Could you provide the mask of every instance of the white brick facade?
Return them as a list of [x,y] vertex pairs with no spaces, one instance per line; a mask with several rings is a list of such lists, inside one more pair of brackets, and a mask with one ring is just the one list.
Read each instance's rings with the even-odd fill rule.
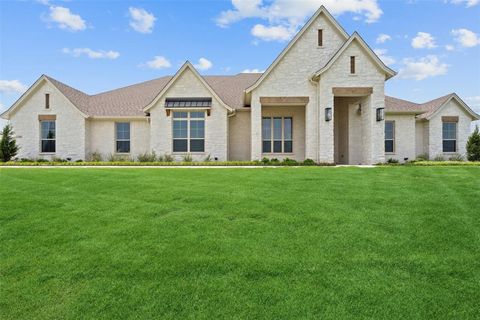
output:
[[[104,116],[102,107],[116,97],[110,93],[110,99],[92,100],[85,94],[44,76],[5,114],[13,126],[20,148],[19,158],[57,158],[86,159],[92,152],[98,152],[105,158],[115,153],[115,122],[130,122],[131,150],[127,156],[134,158],[143,153],[155,151],[158,155],[170,154],[180,161],[187,153],[173,153],[172,115],[165,107],[166,98],[212,98],[212,103],[209,115],[205,117],[205,152],[189,154],[198,162],[208,156],[219,161],[232,160],[256,160],[265,157],[282,159],[287,157],[299,160],[312,159],[318,162],[360,164],[375,164],[391,158],[401,161],[410,160],[421,154],[428,154],[431,159],[439,155],[449,158],[442,150],[442,117],[457,118],[457,152],[465,156],[465,146],[470,130],[471,121],[478,117],[456,95],[434,112],[428,108],[420,112],[407,108],[387,113],[385,120],[395,120],[395,151],[389,155],[384,152],[384,120],[377,120],[376,111],[385,107],[385,81],[394,75],[394,71],[385,66],[357,33],[348,36],[325,9],[321,8],[267,70],[246,87],[230,88],[213,78],[210,84],[187,62],[171,80],[144,82],[137,91],[123,88],[120,98],[128,100],[109,104],[111,115]],[[262,153],[262,117],[293,117],[293,153]],[[43,155],[40,151],[40,127],[39,116],[56,116],[56,153]],[[140,99],[138,95],[149,98],[131,116],[122,114]],[[50,94],[51,108],[45,110],[45,92]],[[140,95],[145,89],[154,90],[153,102],[150,95]],[[331,108],[333,119],[326,121],[326,108]],[[322,30],[323,45],[318,47],[318,30]],[[355,73],[351,74],[351,57],[355,57]],[[100,114],[87,115],[89,108],[97,110]],[[216,90],[224,90],[222,99]],[[430,112],[428,117],[419,116],[424,112]],[[90,101],[102,101],[99,106]]]

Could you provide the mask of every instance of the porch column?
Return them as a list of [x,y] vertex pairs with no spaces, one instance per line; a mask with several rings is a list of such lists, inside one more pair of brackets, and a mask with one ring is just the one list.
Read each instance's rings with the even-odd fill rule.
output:
[[260,160],[262,153],[262,108],[259,97],[253,93],[251,103],[251,160]]
[[[331,87],[322,86],[322,82],[320,80],[319,91],[319,95],[320,99],[318,108],[319,130],[319,157],[318,161],[323,162],[330,163],[334,162],[334,118],[334,97]],[[325,116],[325,108],[332,108],[332,121],[326,121]]]
[[315,160],[313,161],[318,161],[318,151],[317,153],[318,141],[317,139],[318,135],[318,123],[319,121],[318,116],[319,116],[318,112],[319,108],[317,104],[317,97],[318,91],[315,95],[309,102],[305,107],[305,158]]
[[384,87],[382,86],[380,87],[375,87],[371,96],[372,123],[371,121],[372,134],[371,162],[373,164],[383,162],[385,161],[384,142],[384,131],[385,121],[376,121],[376,112],[377,108],[385,108],[385,102]]

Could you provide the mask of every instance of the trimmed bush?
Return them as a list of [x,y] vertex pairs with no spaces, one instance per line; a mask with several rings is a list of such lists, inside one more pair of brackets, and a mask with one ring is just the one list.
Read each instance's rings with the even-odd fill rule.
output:
[[303,165],[308,166],[312,166],[316,165],[315,161],[311,159],[306,159],[303,161]]
[[146,152],[137,156],[137,160],[140,162],[155,162],[157,158],[155,153],[154,151],[151,153]]
[[288,158],[285,158],[281,163],[282,165],[291,166],[298,166],[299,164],[296,160]]

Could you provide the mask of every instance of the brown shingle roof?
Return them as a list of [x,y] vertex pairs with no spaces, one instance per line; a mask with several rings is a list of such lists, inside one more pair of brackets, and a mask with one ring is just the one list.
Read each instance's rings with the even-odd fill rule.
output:
[[[87,115],[92,116],[144,116],[143,108],[147,106],[162,90],[167,84],[172,77],[167,76],[133,85],[93,95],[88,95],[61,82],[50,77],[46,76],[78,109]],[[262,74],[242,73],[231,76],[203,76],[205,80],[225,103],[232,108],[236,109],[244,107],[244,90],[255,82]]]
[[419,114],[417,118],[426,118],[433,114],[439,108],[455,94],[452,93],[436,99],[420,104],[388,96],[385,96],[385,108],[386,112],[413,112]]

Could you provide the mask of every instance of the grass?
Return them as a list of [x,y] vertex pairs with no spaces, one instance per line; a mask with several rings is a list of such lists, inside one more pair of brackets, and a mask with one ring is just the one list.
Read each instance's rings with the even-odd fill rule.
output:
[[88,169],[82,168],[0,169],[0,319],[6,319],[382,319],[478,319],[480,306],[480,167],[425,167],[313,168],[217,169]]

